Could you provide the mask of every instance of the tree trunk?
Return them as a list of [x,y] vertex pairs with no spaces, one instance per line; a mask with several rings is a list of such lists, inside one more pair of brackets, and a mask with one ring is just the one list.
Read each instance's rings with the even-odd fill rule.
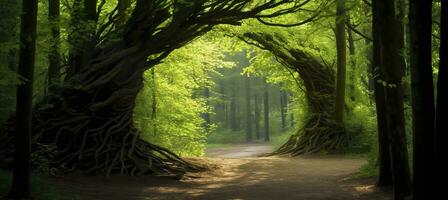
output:
[[281,122],[282,130],[286,130],[287,126],[286,118],[287,114],[287,102],[288,104],[287,96],[287,92],[283,90],[280,90],[280,104]]
[[315,153],[321,151],[336,151],[346,146],[347,142],[347,137],[343,127],[339,124],[335,122],[333,112],[334,108],[335,86],[334,73],[330,67],[322,65],[319,61],[299,49],[292,48],[282,41],[275,38],[274,36],[263,33],[245,33],[245,37],[254,41],[276,56],[279,61],[286,67],[298,73],[303,82],[307,102],[308,113],[309,117],[304,126],[291,136],[288,141],[272,154],[289,154],[295,156],[306,153]]
[[433,181],[434,163],[434,128],[435,118],[434,91],[432,71],[432,48],[431,44],[432,24],[432,1],[410,0],[409,5],[410,9],[409,13],[410,39],[410,62],[411,78],[412,100],[413,122],[413,152],[414,156],[413,163],[413,178],[414,200],[427,199],[429,195],[434,193],[432,191],[435,186]]
[[60,0],[48,0],[48,16],[51,29],[51,34],[50,51],[48,57],[49,64],[48,69],[48,86],[47,90],[51,92],[54,84],[59,84],[61,66],[60,55],[60,20],[59,22],[60,14]]
[[373,47],[372,70],[372,74],[374,81],[374,93],[377,117],[377,122],[378,142],[379,152],[378,157],[379,173],[377,185],[381,187],[393,186],[391,163],[389,135],[389,131],[388,117],[386,105],[386,95],[385,88],[382,84],[383,70],[381,66],[383,62],[383,58],[381,42],[382,41],[381,28],[383,24],[382,16],[383,4],[377,0],[372,1],[372,11],[373,15],[372,24]]
[[152,107],[151,116],[151,120],[153,124],[153,135],[156,136],[157,134],[157,86],[156,77],[155,68],[152,68],[151,70],[152,88]]
[[254,119],[255,125],[255,135],[257,140],[261,138],[260,127],[260,121],[261,117],[260,113],[261,107],[260,96],[255,90],[254,95],[254,104],[255,115]]
[[404,47],[404,36],[402,18],[398,17],[398,13],[396,13],[396,4],[395,0],[381,0],[380,2],[384,5],[382,14],[383,24],[381,34],[381,40],[383,60],[381,67],[383,68],[384,76],[383,78],[386,84],[386,99],[388,115],[390,148],[392,165],[392,171],[394,183],[394,187],[395,199],[399,200],[404,199],[411,194],[411,185],[407,145],[405,129],[404,106],[403,99],[403,78],[405,71],[405,61],[401,51]]
[[10,192],[10,196],[16,199],[26,199],[30,198],[30,165],[31,143],[32,115],[33,78],[34,74],[36,39],[36,34],[38,1],[36,0],[22,1],[22,13],[21,20],[20,41],[21,43],[20,48],[18,74],[26,80],[26,81],[17,87],[16,110],[16,123],[14,141],[14,166],[12,183]]
[[265,142],[270,141],[270,129],[269,114],[270,116],[269,109],[269,86],[265,79],[264,84],[264,98],[263,102],[264,108],[264,140]]
[[252,120],[251,101],[251,82],[250,77],[245,77],[245,94],[246,112],[246,142],[251,142],[252,140],[252,125],[253,121]]
[[335,33],[336,35],[337,59],[336,94],[335,107],[334,111],[335,121],[343,127],[345,99],[346,73],[346,42],[345,23],[346,19],[345,14],[345,0],[337,0],[337,10],[336,25],[336,29]]
[[[356,62],[355,53],[356,50],[354,38],[352,30],[353,29],[347,28],[348,41],[349,47],[349,52],[350,58],[349,56],[350,62],[350,66],[351,68],[349,76],[349,85],[348,83],[349,91],[349,95],[350,101],[355,102],[356,100],[356,87],[355,89],[356,81],[356,67],[357,69]],[[351,22],[350,17],[347,17],[346,22],[347,23],[351,26]]]
[[[446,0],[441,2],[440,39],[440,46],[439,57],[440,59],[439,66],[437,96],[436,124],[436,134],[435,138],[436,144],[436,152],[435,156],[436,158],[437,176],[437,180],[443,181],[448,179],[448,163],[446,157],[448,154],[448,127],[446,123],[446,119],[448,118],[448,95],[447,97],[448,85],[448,3]],[[444,184],[436,184],[436,193],[439,197],[445,193],[445,189]]]

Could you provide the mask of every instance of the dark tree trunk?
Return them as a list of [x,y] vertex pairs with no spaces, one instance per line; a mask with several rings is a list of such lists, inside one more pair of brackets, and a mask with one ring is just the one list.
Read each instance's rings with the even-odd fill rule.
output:
[[405,125],[403,96],[403,78],[405,71],[405,60],[401,53],[404,46],[404,36],[402,19],[396,11],[397,3],[393,0],[381,0],[380,2],[384,4],[382,15],[383,24],[381,34],[381,44],[382,48],[383,62],[381,66],[384,73],[382,77],[386,84],[386,107],[388,112],[389,134],[390,147],[392,166],[392,171],[394,183],[394,189],[395,199],[400,200],[404,199],[410,195],[411,191],[411,184],[406,136]]
[[220,90],[220,98],[222,102],[219,105],[219,107],[222,113],[217,115],[220,116],[224,116],[224,118],[220,120],[223,120],[223,127],[227,128],[225,129],[230,129],[229,117],[228,104],[228,100],[227,96],[225,92],[224,83],[220,82],[219,84]]
[[254,104],[255,115],[254,119],[255,127],[255,135],[257,140],[261,138],[260,122],[261,116],[260,112],[261,108],[260,95],[256,92],[254,92]]
[[336,28],[335,33],[336,37],[337,59],[337,69],[335,105],[334,114],[336,123],[337,123],[343,126],[344,115],[345,97],[346,75],[346,38],[345,23],[346,19],[345,14],[345,0],[337,0],[337,7]]
[[153,125],[153,134],[154,136],[157,135],[157,97],[157,86],[156,77],[155,68],[152,68],[151,71],[152,87],[152,105],[151,118]]
[[[349,90],[348,92],[349,97],[352,102],[356,101],[355,91],[356,79],[356,67],[357,69],[356,62],[355,53],[356,50],[354,37],[352,29],[348,28],[347,27],[348,43],[349,45],[350,65],[351,68],[349,76],[349,82],[348,86]],[[350,17],[347,17],[346,23],[350,24],[352,27]]]
[[434,183],[433,179],[434,165],[434,126],[435,120],[434,89],[432,71],[432,48],[431,44],[432,24],[432,1],[410,0],[409,5],[410,41],[410,62],[411,78],[412,100],[413,122],[413,152],[414,156],[413,163],[413,182],[414,200],[427,199],[429,195],[433,194]]
[[287,92],[283,90],[280,90],[280,104],[281,122],[282,130],[286,130],[287,126],[287,120],[286,122],[287,112],[287,105],[288,101],[287,96]]
[[60,14],[60,0],[48,0],[48,16],[50,24],[51,30],[51,34],[50,51],[48,57],[49,62],[48,71],[48,86],[47,90],[51,92],[53,84],[59,84],[61,66],[60,51],[60,20],[59,22]]
[[[448,126],[446,123],[446,119],[448,119],[448,61],[448,2],[445,0],[441,2],[440,39],[440,49],[439,53],[440,61],[439,66],[437,96],[436,124],[436,134],[435,138],[436,144],[436,163],[437,169],[436,173],[438,181],[442,182],[448,179],[448,163],[446,157],[448,154]],[[446,188],[444,184],[436,184],[437,187],[436,194],[439,197],[445,195],[446,191],[445,190]]]
[[334,119],[335,79],[334,73],[331,68],[322,64],[314,58],[299,49],[291,48],[286,44],[271,35],[261,33],[246,33],[245,37],[254,41],[267,50],[274,54],[285,67],[298,73],[303,82],[305,89],[309,117],[304,126],[291,136],[288,141],[272,154],[290,154],[294,156],[306,153],[315,153],[321,151],[334,151],[343,148],[347,143],[347,137],[343,128]]
[[268,84],[265,79],[264,84],[264,95],[263,99],[264,111],[264,141],[270,141],[270,126],[269,117],[270,113],[269,108],[269,84]]
[[20,48],[18,74],[26,80],[26,81],[17,87],[16,110],[16,123],[14,141],[14,166],[12,183],[10,192],[10,196],[16,199],[28,199],[30,196],[30,164],[31,142],[32,116],[33,77],[34,73],[35,55],[36,35],[38,0],[30,0],[28,1],[23,1],[22,8],[20,39],[21,44]]
[[372,9],[373,17],[372,23],[373,49],[373,54],[371,68],[372,66],[372,74],[374,81],[374,93],[377,117],[378,146],[379,148],[378,160],[379,170],[379,175],[377,185],[380,187],[392,186],[393,182],[392,178],[391,159],[390,155],[389,128],[386,104],[386,96],[385,87],[381,84],[383,74],[381,66],[383,62],[383,59],[381,43],[381,28],[383,23],[382,16],[383,4],[377,0],[374,0]]
[[250,77],[245,77],[245,94],[246,112],[246,142],[251,142],[252,140],[252,126],[253,122],[252,120],[251,101],[251,82]]

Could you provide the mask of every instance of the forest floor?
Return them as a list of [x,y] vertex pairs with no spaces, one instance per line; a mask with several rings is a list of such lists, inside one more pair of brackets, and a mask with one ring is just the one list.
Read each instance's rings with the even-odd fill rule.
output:
[[187,200],[193,199],[210,200],[268,200],[277,199],[286,200],[290,199],[301,200],[383,200],[392,199],[389,191],[380,190],[374,186],[374,179],[354,179],[353,174],[366,162],[364,158],[354,156],[334,155],[323,155],[303,156],[295,158],[279,157],[256,157],[256,155],[269,152],[273,147],[259,144],[251,144],[226,147],[212,147],[207,150],[208,158],[199,160],[215,169],[201,173],[191,174],[180,181],[163,177],[148,176],[144,177],[100,177],[96,176],[88,177],[71,176],[50,179],[51,185],[65,194],[77,194],[77,199],[88,200]]

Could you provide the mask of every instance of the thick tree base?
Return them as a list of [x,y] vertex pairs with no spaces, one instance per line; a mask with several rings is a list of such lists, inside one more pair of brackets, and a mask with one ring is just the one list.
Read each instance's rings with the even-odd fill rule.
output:
[[326,117],[319,115],[315,115],[310,118],[302,129],[298,130],[298,132],[290,137],[288,141],[270,155],[287,155],[296,156],[304,154],[309,154],[321,152],[335,152],[342,149],[347,146],[348,137],[345,132],[344,128],[338,125],[332,120],[330,120]]
[[[204,166],[184,160],[169,150],[160,146],[152,144],[140,138],[137,130],[129,124],[121,124],[116,121],[111,120],[95,129],[91,128],[78,132],[74,130],[80,126],[89,127],[89,123],[96,124],[101,121],[93,120],[89,120],[84,123],[76,122],[76,118],[65,118],[63,121],[67,123],[49,123],[41,124],[44,128],[35,130],[32,145],[32,165],[34,169],[44,173],[57,174],[68,174],[72,173],[81,174],[102,174],[137,175],[154,174],[179,178],[188,172],[196,172],[206,170]],[[8,132],[0,134],[0,167],[5,168],[12,168],[13,164],[13,145],[12,128]],[[59,127],[55,131],[51,128]],[[78,126],[69,126],[77,124]]]

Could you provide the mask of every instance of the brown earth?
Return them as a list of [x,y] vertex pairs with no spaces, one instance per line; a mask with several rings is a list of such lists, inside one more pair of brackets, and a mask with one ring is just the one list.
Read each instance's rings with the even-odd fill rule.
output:
[[264,145],[240,145],[238,146],[207,149],[207,155],[214,158],[205,158],[200,161],[212,166],[213,170],[196,174],[191,174],[180,181],[164,177],[145,176],[141,177],[100,177],[96,176],[88,177],[73,176],[58,178],[52,178],[50,182],[57,189],[67,194],[76,194],[78,199],[87,200],[188,200],[192,199],[211,200],[290,200],[349,200],[353,199],[360,200],[391,200],[390,191],[382,191],[374,186],[374,179],[351,179],[352,175],[365,163],[365,159],[339,155],[323,155],[303,156],[295,158],[277,157],[255,157],[256,154],[269,152],[272,147]]

